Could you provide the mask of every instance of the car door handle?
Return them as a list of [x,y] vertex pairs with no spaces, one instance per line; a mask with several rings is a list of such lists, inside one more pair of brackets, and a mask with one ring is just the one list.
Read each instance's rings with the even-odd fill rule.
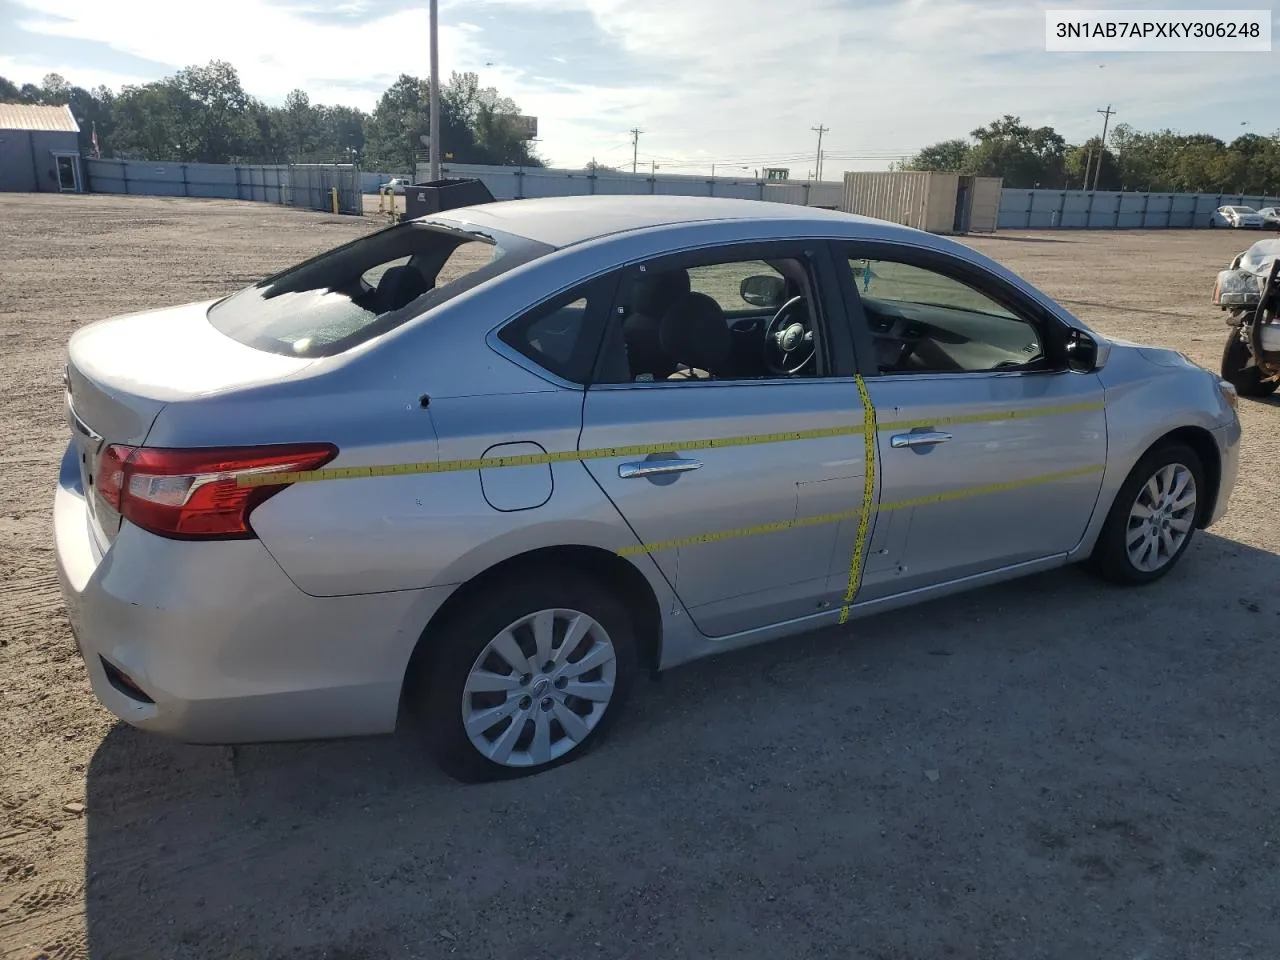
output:
[[620,478],[633,478],[686,472],[702,468],[702,462],[694,459],[675,458],[662,460],[649,460],[619,464],[618,471]]
[[930,431],[900,434],[891,437],[890,443],[892,448],[905,448],[936,445],[951,440],[953,435],[947,433]]

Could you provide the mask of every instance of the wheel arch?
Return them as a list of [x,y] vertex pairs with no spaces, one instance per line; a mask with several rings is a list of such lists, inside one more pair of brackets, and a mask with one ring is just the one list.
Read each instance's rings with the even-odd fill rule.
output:
[[507,558],[485,569],[457,587],[432,615],[422,631],[407,664],[402,690],[406,689],[414,676],[421,676],[424,659],[430,652],[433,638],[442,624],[504,580],[535,570],[544,574],[549,567],[574,572],[594,580],[603,587],[616,593],[635,619],[637,651],[642,669],[656,670],[661,662],[662,618],[659,601],[650,583],[636,566],[616,553],[594,546],[572,544],[540,547]]

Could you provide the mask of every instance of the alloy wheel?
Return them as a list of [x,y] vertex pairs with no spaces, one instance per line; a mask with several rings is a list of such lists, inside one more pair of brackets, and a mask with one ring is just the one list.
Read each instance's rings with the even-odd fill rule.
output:
[[1173,560],[1192,532],[1196,515],[1197,497],[1195,477],[1189,468],[1180,463],[1169,463],[1159,469],[1140,489],[1130,510],[1126,533],[1125,546],[1129,560],[1137,570],[1146,573],[1157,572]]

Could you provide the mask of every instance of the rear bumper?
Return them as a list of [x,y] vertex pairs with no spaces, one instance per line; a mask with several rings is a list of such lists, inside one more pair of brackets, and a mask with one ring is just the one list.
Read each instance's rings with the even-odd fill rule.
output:
[[[258,540],[193,543],[158,538],[126,523],[105,553],[93,536],[74,451],[68,449],[55,495],[54,526],[57,569],[70,620],[96,697],[117,717],[135,726],[190,742],[223,743],[317,738],[382,733],[394,729],[405,668],[421,630],[448,590],[423,590],[317,599],[298,590]],[[106,663],[123,673],[154,702],[148,703],[111,682]]]

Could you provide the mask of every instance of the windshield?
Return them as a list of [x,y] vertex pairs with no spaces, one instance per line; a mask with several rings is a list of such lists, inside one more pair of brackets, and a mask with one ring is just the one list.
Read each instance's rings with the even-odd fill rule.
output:
[[1226,208],[1233,213],[1244,215],[1257,213],[1253,208],[1245,206],[1234,206]]
[[401,224],[346,244],[227,297],[210,307],[207,318],[217,330],[242,343],[268,352],[310,357],[338,354],[383,333],[474,286],[550,250],[541,244],[493,231],[472,231],[457,225],[416,221]]

